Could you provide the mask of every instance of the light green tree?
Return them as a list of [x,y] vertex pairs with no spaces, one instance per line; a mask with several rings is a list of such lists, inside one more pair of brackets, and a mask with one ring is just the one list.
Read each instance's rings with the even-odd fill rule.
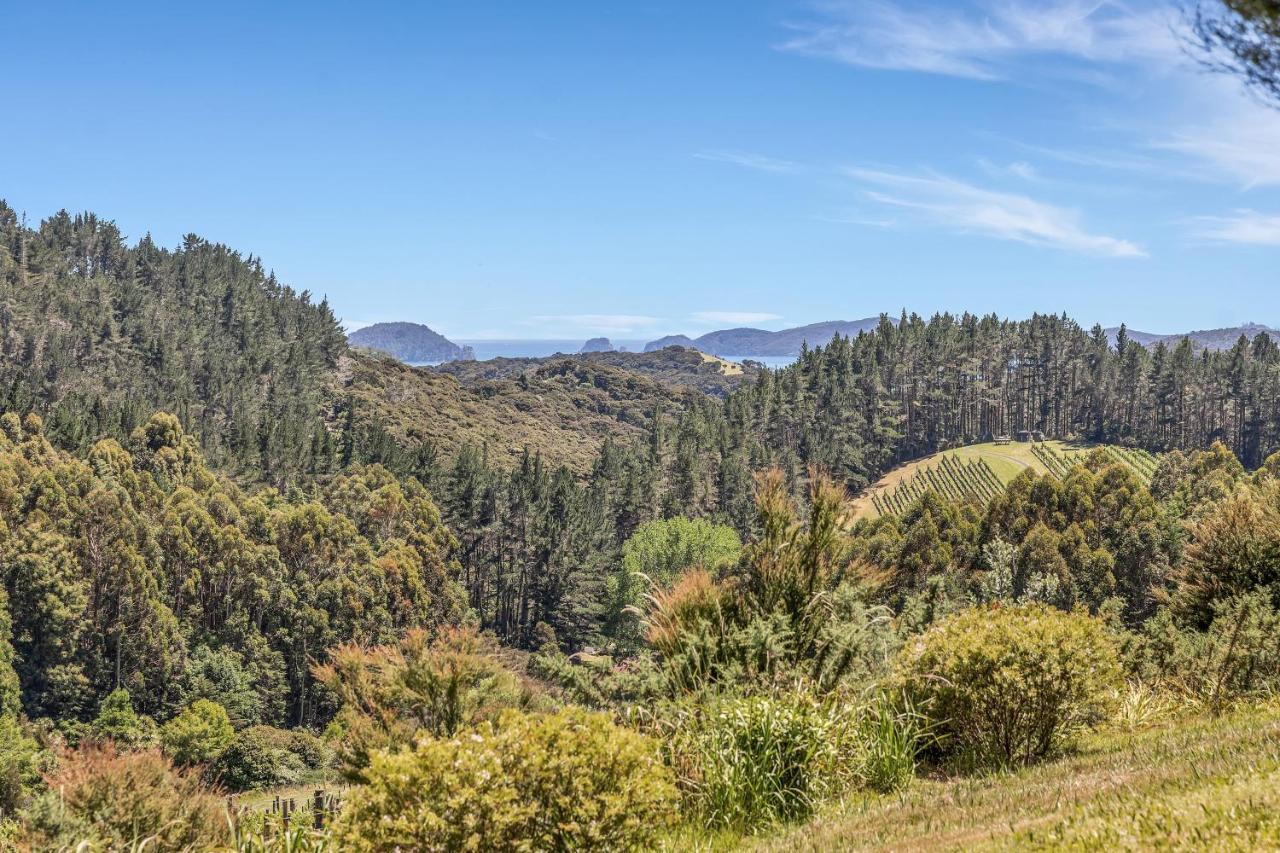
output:
[[163,748],[177,764],[185,766],[208,763],[217,757],[232,741],[235,735],[227,710],[215,702],[205,699],[198,699],[161,727],[160,738]]
[[644,523],[624,544],[620,568],[609,582],[610,610],[605,632],[623,646],[632,647],[639,642],[639,620],[634,610],[648,590],[669,588],[685,571],[696,567],[705,569],[713,574],[736,561],[741,553],[741,542],[734,529],[704,520],[677,517]]

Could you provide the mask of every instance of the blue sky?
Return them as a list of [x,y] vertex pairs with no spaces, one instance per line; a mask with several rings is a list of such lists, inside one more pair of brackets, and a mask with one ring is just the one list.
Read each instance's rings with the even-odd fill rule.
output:
[[293,286],[326,295],[350,327],[390,318],[424,322],[452,337],[652,337],[745,324],[773,328],[891,311],[1066,312],[1079,319],[1164,332],[1256,321],[1280,326],[1280,114],[1247,97],[1234,79],[1202,73],[1180,50],[1173,7],[1145,2],[993,0],[989,2],[739,2],[523,3],[470,1],[399,4],[5,4],[6,75],[0,196],[35,220],[64,207],[114,218],[131,240],[148,231],[168,246],[190,231],[257,255]]

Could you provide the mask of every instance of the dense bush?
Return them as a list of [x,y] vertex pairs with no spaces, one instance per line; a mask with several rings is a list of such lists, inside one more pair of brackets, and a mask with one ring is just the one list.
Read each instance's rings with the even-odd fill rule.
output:
[[0,714],[0,820],[13,816],[24,803],[34,784],[38,782],[39,752],[37,742],[29,736],[15,716]]
[[224,804],[194,773],[174,768],[165,756],[154,750],[119,754],[112,744],[92,745],[62,756],[57,770],[45,779],[49,790],[31,809],[29,832],[35,849],[68,849],[87,842],[89,849],[142,849],[169,850],[204,850],[226,841],[227,822]]
[[237,791],[299,783],[307,772],[328,765],[333,753],[313,735],[303,731],[288,731],[265,726],[253,726],[236,734],[235,738],[221,752],[210,768],[210,774],[228,789]]
[[1080,612],[1067,613],[1040,605],[968,609],[945,619],[905,647],[898,657],[891,683],[894,693],[903,695],[933,722],[942,752],[978,767],[1017,765],[1046,757],[1063,749],[1080,727],[1103,719],[1120,675],[1117,652],[1102,623]]
[[91,726],[91,734],[95,739],[112,741],[120,748],[145,748],[153,746],[156,740],[156,726],[151,718],[136,713],[133,707],[129,691],[123,688],[117,688],[103,700],[98,714]]
[[179,765],[188,766],[207,763],[213,760],[233,741],[235,734],[226,710],[221,705],[206,699],[198,699],[162,726],[160,732],[161,743],[166,753]]
[[668,741],[668,753],[689,803],[707,826],[751,830],[777,821],[798,820],[809,815],[821,797],[859,774],[856,720],[835,704],[821,704],[803,693],[729,698],[687,708]]
[[651,521],[641,525],[622,546],[622,558],[617,573],[607,581],[608,614],[604,632],[623,649],[630,650],[639,645],[640,631],[636,615],[646,590],[666,590],[685,572],[694,568],[703,569],[714,575],[737,559],[741,550],[741,540],[733,529],[703,520],[678,517]]
[[1262,588],[1251,593],[1227,598],[1212,606],[1213,617],[1207,631],[1199,631],[1180,623],[1169,610],[1162,610],[1142,628],[1129,656],[1134,674],[1190,699],[1208,704],[1215,711],[1239,699],[1272,695],[1280,691],[1280,612],[1273,603],[1276,597],[1271,588]]
[[1179,614],[1197,628],[1204,629],[1218,615],[1214,606],[1227,599],[1261,589],[1268,589],[1277,593],[1273,603],[1280,604],[1280,483],[1268,482],[1257,488],[1241,489],[1227,498],[1207,507],[1190,528],[1184,563],[1176,574],[1173,601]]
[[451,738],[425,739],[411,752],[376,753],[367,772],[368,784],[352,791],[335,826],[335,838],[341,849],[438,851],[473,850],[620,850],[650,847],[656,834],[671,818],[675,793],[669,770],[661,763],[655,744],[646,737],[614,725],[607,716],[569,708],[556,714],[536,716],[508,710],[496,724],[485,724]]

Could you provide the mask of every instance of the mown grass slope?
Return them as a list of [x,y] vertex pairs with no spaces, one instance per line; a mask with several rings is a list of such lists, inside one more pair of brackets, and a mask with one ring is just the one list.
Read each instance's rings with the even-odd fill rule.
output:
[[1218,718],[1181,715],[1142,732],[1104,731],[1088,736],[1076,755],[1002,776],[920,779],[904,792],[890,795],[857,794],[824,812],[808,824],[740,845],[758,851],[804,850],[1035,849],[1108,850],[1280,850],[1280,701],[1265,705],[1239,709]]

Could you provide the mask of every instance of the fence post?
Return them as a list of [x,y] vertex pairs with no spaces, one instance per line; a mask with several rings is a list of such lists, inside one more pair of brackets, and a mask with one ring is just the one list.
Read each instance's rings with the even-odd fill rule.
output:
[[317,830],[323,830],[325,815],[324,802],[324,789],[316,789],[314,793],[313,804],[313,816],[314,828]]

